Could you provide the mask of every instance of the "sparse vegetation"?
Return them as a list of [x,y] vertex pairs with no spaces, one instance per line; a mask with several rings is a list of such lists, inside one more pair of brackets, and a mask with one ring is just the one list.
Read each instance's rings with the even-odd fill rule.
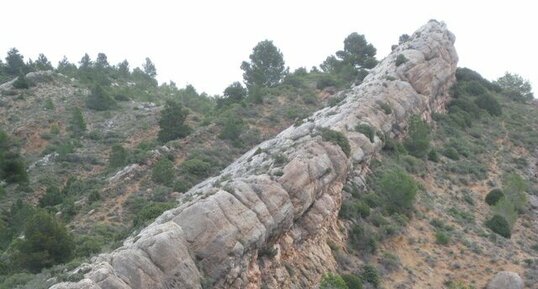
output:
[[348,158],[351,152],[351,148],[348,140],[346,136],[342,133],[338,131],[333,130],[325,128],[321,130],[321,135],[324,141],[328,141],[333,143],[339,146],[345,154]]
[[409,60],[404,56],[406,55],[400,54],[399,54],[396,59],[395,64],[397,66],[399,66],[407,62]]
[[370,142],[374,142],[375,136],[375,129],[370,126],[370,125],[362,123],[363,124],[358,124],[355,128],[355,130],[363,134],[369,138]]

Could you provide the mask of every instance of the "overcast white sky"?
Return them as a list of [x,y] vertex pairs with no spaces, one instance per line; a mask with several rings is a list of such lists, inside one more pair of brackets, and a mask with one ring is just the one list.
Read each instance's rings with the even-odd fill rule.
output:
[[203,0],[190,1],[154,0],[150,1],[98,0],[87,1],[77,0],[17,0],[0,3],[0,56],[3,60],[10,47],[16,47],[26,58],[36,59],[39,53],[44,53],[55,65],[65,54],[71,62],[77,63],[86,51],[94,60],[98,52],[105,52],[111,65],[127,59],[133,68],[141,65],[146,57],[150,57],[157,67],[159,82],[173,80],[180,86],[190,83],[199,91],[218,94],[229,84],[242,79],[241,62],[247,59],[253,47],[261,40],[270,39],[281,51],[287,64],[292,70],[302,66],[309,68],[320,63],[327,57],[343,47],[343,39],[352,32],[363,34],[378,50],[378,59],[385,57],[402,33],[410,34],[432,18],[444,21],[457,38],[456,46],[460,59],[459,66],[472,68],[488,79],[496,79],[507,71],[518,73],[538,86],[538,55],[536,46],[538,21],[535,1],[514,0],[510,1],[431,1],[408,0],[404,1],[354,0],[309,1]]

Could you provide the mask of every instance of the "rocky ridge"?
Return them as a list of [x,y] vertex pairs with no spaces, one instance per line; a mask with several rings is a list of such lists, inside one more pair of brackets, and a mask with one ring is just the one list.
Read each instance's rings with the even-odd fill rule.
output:
[[[382,136],[397,137],[405,133],[406,121],[410,115],[419,114],[428,119],[431,113],[442,111],[449,97],[448,90],[455,81],[455,71],[458,58],[454,46],[455,37],[442,22],[431,21],[413,34],[409,41],[400,45],[375,68],[362,84],[342,93],[343,100],[337,105],[319,111],[301,123],[287,129],[274,138],[252,149],[216,176],[201,183],[180,198],[178,207],[166,212],[137,235],[126,240],[123,246],[113,252],[95,257],[92,263],[77,269],[84,273],[84,279],[76,283],[62,283],[54,285],[52,289],[83,288],[258,288],[310,288],[315,286],[324,272],[334,270],[337,265],[327,241],[341,242],[345,237],[338,225],[338,214],[342,197],[341,190],[347,179],[354,178],[359,182],[367,170],[369,162],[382,147]],[[322,132],[324,128],[340,132],[348,139],[351,148],[347,155],[339,145],[323,139]],[[380,132],[372,141],[354,128],[360,123],[366,123]],[[396,58],[401,54],[408,60],[396,66]],[[389,105],[392,111],[386,114],[381,105]]]

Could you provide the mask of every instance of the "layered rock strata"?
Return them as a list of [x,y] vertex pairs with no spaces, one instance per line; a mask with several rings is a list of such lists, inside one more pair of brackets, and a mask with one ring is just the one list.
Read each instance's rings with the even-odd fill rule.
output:
[[[384,137],[396,137],[404,133],[408,117],[417,113],[428,119],[431,113],[442,111],[449,97],[449,88],[455,83],[455,71],[458,58],[454,46],[455,36],[447,30],[445,24],[432,20],[414,33],[409,41],[398,46],[370,72],[362,84],[339,94],[343,99],[338,105],[323,109],[249,151],[229,166],[218,176],[210,178],[194,187],[180,198],[177,208],[167,211],[137,235],[126,240],[123,246],[110,253],[99,255],[83,268],[84,279],[76,283],[62,283],[54,285],[52,289],[83,288],[87,289],[198,288],[314,288],[324,273],[335,269],[336,263],[328,243],[345,241],[345,234],[339,229],[337,216],[341,203],[343,186],[348,179],[361,177],[371,159],[381,149]],[[349,152],[344,146],[323,137],[327,130],[339,131],[350,142]],[[358,124],[366,124],[378,131],[372,140],[355,129]],[[402,54],[407,61],[396,66],[396,60]]]

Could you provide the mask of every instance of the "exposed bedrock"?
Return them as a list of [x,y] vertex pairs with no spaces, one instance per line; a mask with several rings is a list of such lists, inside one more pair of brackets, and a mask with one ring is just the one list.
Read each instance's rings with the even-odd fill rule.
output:
[[[399,46],[375,67],[360,86],[341,92],[345,99],[337,105],[320,110],[298,125],[288,128],[273,139],[264,142],[248,152],[222,171],[220,175],[206,180],[181,197],[177,208],[168,211],[134,237],[127,238],[122,247],[112,252],[95,257],[89,265],[84,279],[77,283],[54,284],[53,289],[82,288],[108,289],[117,288],[262,288],[314,288],[324,273],[335,268],[336,262],[327,241],[339,242],[345,238],[338,225],[338,213],[341,203],[343,184],[350,178],[361,177],[371,159],[382,147],[381,135],[396,137],[404,134],[408,117],[417,113],[428,119],[431,113],[443,110],[449,96],[448,91],[455,81],[455,72],[458,58],[454,46],[455,37],[444,24],[432,20],[415,32],[409,41]],[[337,144],[324,140],[319,133],[323,127],[344,133],[352,147],[348,157]],[[379,132],[373,142],[354,128],[361,123],[368,124]],[[396,67],[395,60],[401,54],[407,58],[406,62]],[[380,104],[390,105],[392,113],[386,114]]]

